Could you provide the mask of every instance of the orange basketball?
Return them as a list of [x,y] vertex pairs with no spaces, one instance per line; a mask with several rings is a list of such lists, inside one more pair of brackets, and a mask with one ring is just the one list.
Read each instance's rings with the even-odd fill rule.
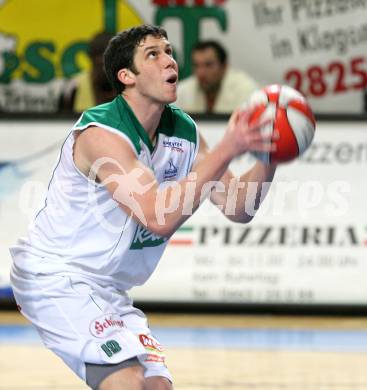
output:
[[312,141],[314,136],[316,122],[310,106],[304,96],[294,89],[288,86],[275,84],[264,87],[260,90],[255,91],[250,97],[248,106],[250,114],[249,123],[253,123],[258,120],[263,121],[271,118],[271,123],[264,125],[261,130],[265,135],[275,131],[279,134],[279,138],[275,140],[276,146],[276,150],[272,152],[253,152],[253,156],[266,163],[278,162],[277,163],[290,161],[302,154],[308,148]]

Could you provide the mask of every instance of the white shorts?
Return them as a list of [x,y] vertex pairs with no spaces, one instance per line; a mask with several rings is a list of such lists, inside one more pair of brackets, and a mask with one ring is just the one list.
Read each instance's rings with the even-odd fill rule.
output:
[[117,364],[133,357],[137,357],[145,370],[145,377],[156,376],[162,376],[172,381],[171,376],[165,364],[165,358],[163,350],[159,343],[152,335],[145,316],[141,311],[133,307],[131,300],[126,293],[122,293],[110,286],[101,286],[89,280],[84,279],[77,275],[65,275],[61,274],[51,275],[24,275],[13,265],[11,273],[11,280],[15,298],[21,312],[26,317],[35,325],[46,347],[54,352],[81,378],[86,382],[86,363],[103,365],[108,364]]

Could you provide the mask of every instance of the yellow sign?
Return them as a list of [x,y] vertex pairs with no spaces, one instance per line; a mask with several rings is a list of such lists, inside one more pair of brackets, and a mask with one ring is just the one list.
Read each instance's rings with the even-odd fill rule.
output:
[[53,0],[49,1],[39,0],[0,0],[0,83],[7,84],[16,79],[20,79],[32,83],[45,83],[55,78],[67,77],[89,67],[89,60],[86,54],[87,42],[97,33],[103,31],[115,32],[144,23],[142,19],[128,1],[120,0]]

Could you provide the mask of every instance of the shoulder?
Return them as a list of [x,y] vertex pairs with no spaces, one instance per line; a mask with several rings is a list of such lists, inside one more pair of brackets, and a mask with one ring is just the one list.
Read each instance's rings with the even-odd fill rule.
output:
[[177,89],[177,98],[176,102],[177,106],[181,107],[186,110],[190,112],[203,112],[205,105],[204,100],[204,96],[198,85],[197,79],[193,75],[187,78],[179,81]]
[[92,126],[100,128],[116,134],[128,141],[136,153],[139,154],[141,149],[139,137],[130,121],[126,119],[128,116],[126,110],[119,100],[119,96],[110,102],[93,107],[83,112],[81,116],[73,128],[73,130],[78,130],[82,131]]
[[196,77],[190,76],[185,79],[178,82],[177,89],[177,97],[176,104],[181,107],[182,107],[186,110],[189,110],[190,112],[195,111],[194,108],[196,104],[198,98],[197,97],[199,89],[198,89]]
[[192,76],[191,76],[187,78],[179,81],[177,88],[177,91],[178,101],[180,101],[180,99],[189,99],[191,100],[193,96],[195,96],[198,92],[199,91],[198,84],[196,77]]
[[103,125],[115,128],[118,128],[121,120],[117,106],[117,98],[112,101],[104,104],[93,107],[83,112],[80,118],[74,127],[76,129],[83,129],[92,125]]
[[196,88],[197,84],[197,80],[196,77],[192,76],[190,76],[178,82],[178,90],[187,90]]
[[244,72],[240,70],[229,67],[227,71],[225,77],[225,82],[232,85],[233,86],[241,87],[245,85],[247,87],[251,87],[255,89],[257,87],[257,83],[255,81],[251,76]]

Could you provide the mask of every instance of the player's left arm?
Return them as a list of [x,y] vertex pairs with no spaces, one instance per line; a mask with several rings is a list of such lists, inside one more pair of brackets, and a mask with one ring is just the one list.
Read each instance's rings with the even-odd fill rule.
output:
[[[228,168],[215,186],[211,189],[210,199],[222,212],[228,219],[235,222],[244,223],[250,222],[259,208],[267,193],[273,180],[276,169],[276,164],[265,164],[258,160],[253,167],[241,175],[237,177]],[[207,144],[201,135],[200,137],[200,145],[197,157],[194,165],[202,159],[209,151]]]

